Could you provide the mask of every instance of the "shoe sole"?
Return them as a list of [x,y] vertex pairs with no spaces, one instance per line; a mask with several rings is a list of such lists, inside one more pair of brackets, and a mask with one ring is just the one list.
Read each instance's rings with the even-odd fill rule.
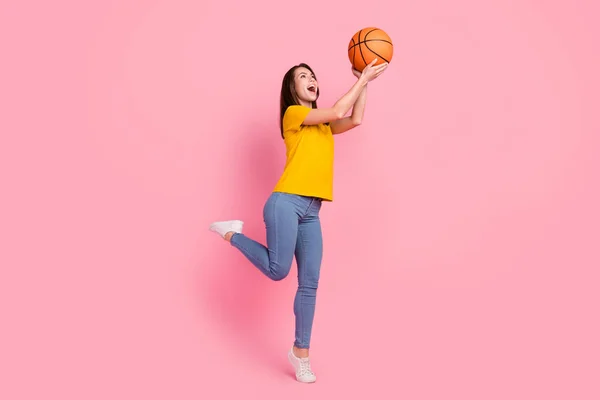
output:
[[[240,233],[243,229],[243,225],[245,224],[241,221],[239,220],[235,220],[231,222],[234,228],[236,228]],[[209,226],[209,230],[215,232],[217,232],[215,223],[213,223]]]

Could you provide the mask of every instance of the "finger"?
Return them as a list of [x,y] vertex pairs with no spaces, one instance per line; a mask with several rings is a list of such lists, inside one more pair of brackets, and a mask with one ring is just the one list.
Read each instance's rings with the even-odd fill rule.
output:
[[372,71],[376,73],[377,72],[378,72],[383,69],[381,66],[382,65],[371,66]]
[[371,66],[372,66],[376,63],[378,59],[376,58],[372,60],[371,63],[367,64]]

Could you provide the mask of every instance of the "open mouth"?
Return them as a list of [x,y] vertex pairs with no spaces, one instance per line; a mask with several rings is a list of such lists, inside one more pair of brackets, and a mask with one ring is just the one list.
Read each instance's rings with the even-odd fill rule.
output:
[[316,93],[316,85],[309,85],[307,88],[307,90],[313,93]]

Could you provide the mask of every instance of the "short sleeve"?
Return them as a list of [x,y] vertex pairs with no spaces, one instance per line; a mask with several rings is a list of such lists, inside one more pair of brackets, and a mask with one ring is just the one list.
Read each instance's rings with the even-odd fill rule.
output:
[[311,111],[311,108],[305,106],[299,105],[293,105],[288,107],[284,115],[282,123],[284,132],[289,132],[287,131],[295,132],[299,130],[301,125],[310,111]]

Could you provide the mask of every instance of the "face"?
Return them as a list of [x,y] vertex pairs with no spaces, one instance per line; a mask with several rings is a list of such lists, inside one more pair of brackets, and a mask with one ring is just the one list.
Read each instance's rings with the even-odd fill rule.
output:
[[312,74],[310,70],[304,67],[300,67],[295,70],[295,77],[294,81],[295,85],[295,90],[299,101],[304,105],[310,107],[312,103],[317,100],[317,94],[318,84],[315,78],[314,74]]

